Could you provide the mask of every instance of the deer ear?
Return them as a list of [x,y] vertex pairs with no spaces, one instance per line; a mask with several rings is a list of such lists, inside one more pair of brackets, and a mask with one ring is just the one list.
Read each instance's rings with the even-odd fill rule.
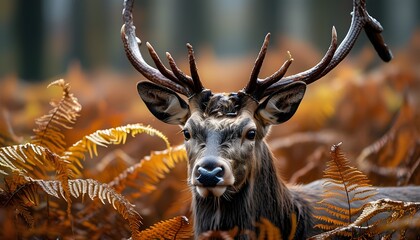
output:
[[150,112],[157,118],[162,121],[169,124],[184,125],[190,113],[189,105],[173,91],[155,84],[147,81],[137,83],[137,89],[140,96],[145,103]]
[[259,118],[263,120],[265,124],[270,125],[279,124],[284,122],[288,120],[293,116],[297,109],[304,95],[306,88],[306,84],[303,82],[295,82],[288,85],[276,92],[272,94],[262,103],[258,107],[256,114]]

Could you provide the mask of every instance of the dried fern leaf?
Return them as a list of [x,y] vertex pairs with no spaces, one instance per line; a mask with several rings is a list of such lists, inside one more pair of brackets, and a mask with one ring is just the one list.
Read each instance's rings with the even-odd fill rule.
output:
[[345,157],[340,148],[341,142],[340,144],[331,146],[331,159],[327,164],[327,168],[324,175],[325,182],[323,184],[324,191],[321,202],[320,200],[315,208],[319,213],[314,217],[319,220],[320,223],[314,226],[325,230],[330,230],[339,227],[345,226],[351,223],[353,218],[359,213],[363,206],[364,202],[376,194],[376,189],[372,188],[367,177],[362,172],[351,166],[349,161]]
[[[115,210],[125,219],[128,221],[130,229],[132,233],[133,239],[139,239],[139,229],[141,222],[141,217],[130,202],[124,197],[106,184],[98,182],[92,179],[74,179],[68,181],[68,183],[71,195],[75,198],[83,197],[87,195],[93,200],[97,198],[104,204],[107,202],[112,205]],[[66,198],[63,194],[63,187],[61,183],[62,182],[50,180],[49,181],[36,179],[32,179],[28,177],[26,179],[31,182],[39,185],[45,193],[58,198]]]
[[[47,148],[30,143],[17,145],[0,148],[0,166],[5,168],[10,171],[29,177],[34,178],[48,179],[51,176],[47,176],[43,170],[49,166],[56,170],[56,177],[60,182],[63,187],[62,189],[63,193],[63,197],[68,203],[68,215],[71,216],[70,209],[71,206],[70,191],[68,183],[68,179],[74,175],[71,169],[68,168],[68,162],[64,160],[59,156],[51,151]],[[17,183],[16,179],[13,180]]]
[[[38,174],[45,174],[42,172],[42,167],[46,166],[50,166],[55,169],[58,177],[65,176],[68,178],[73,176],[73,172],[68,167],[68,162],[63,159],[58,155],[48,149],[48,148],[31,143],[25,143],[27,144],[16,145],[5,147],[0,148],[0,165],[3,169],[8,170],[12,172],[19,172],[27,176],[31,176],[32,177]],[[42,177],[46,178],[50,176],[44,175]],[[39,167],[34,169],[34,166]],[[34,171],[41,171],[37,173]]]
[[138,163],[128,168],[108,184],[119,192],[121,192],[126,187],[130,186],[136,189],[136,193],[141,194],[148,193],[156,189],[156,186],[165,176],[176,164],[183,161],[187,161],[187,156],[184,145],[179,145],[177,147],[162,151],[155,151],[143,159]]
[[149,126],[144,126],[140,124],[129,124],[129,125],[112,128],[103,130],[99,130],[91,134],[84,137],[80,140],[67,149],[64,153],[63,158],[72,163],[82,167],[81,161],[84,160],[86,151],[90,153],[90,157],[97,156],[97,146],[107,147],[109,145],[117,145],[126,143],[127,136],[131,134],[132,138],[138,134],[145,133],[151,136],[157,136],[162,139],[165,143],[168,149],[171,147],[167,138],[164,134],[157,130]]
[[65,136],[61,133],[65,129],[71,129],[73,124],[75,123],[81,110],[81,106],[77,100],[70,91],[70,84],[65,82],[62,78],[49,84],[48,87],[55,86],[61,87],[63,92],[62,98],[58,101],[53,101],[49,104],[54,108],[49,111],[49,113],[35,120],[37,127],[33,130],[35,134],[31,142],[37,145],[46,147],[56,154],[61,155],[64,151],[66,147]]
[[141,231],[139,237],[142,239],[190,239],[192,236],[192,227],[187,218],[183,216],[179,216],[174,218],[157,223],[145,230]]
[[395,213],[390,215],[387,219],[383,220],[385,222],[392,222],[396,220],[401,218],[405,214],[413,215],[420,210],[420,202],[408,202],[398,201],[387,199],[380,199],[369,203],[364,207],[363,211],[353,224],[356,225],[360,225],[368,221],[380,213],[386,212],[390,212]]
[[[419,218],[417,216],[417,223],[411,219],[420,209],[420,202],[408,202],[396,201],[388,199],[380,199],[366,204],[360,216],[352,223],[347,226],[337,228],[327,232],[312,237],[309,239],[326,239],[344,235],[349,236],[354,232],[358,232],[358,237],[364,239],[369,239],[381,234],[382,235],[391,237],[393,232],[398,229],[405,231],[406,228],[410,226],[420,226]],[[372,221],[373,218],[383,213],[389,213],[385,218],[381,215],[383,218],[378,221]],[[411,223],[406,220],[410,217]],[[392,223],[397,223],[393,226]],[[403,222],[397,222],[401,220]]]

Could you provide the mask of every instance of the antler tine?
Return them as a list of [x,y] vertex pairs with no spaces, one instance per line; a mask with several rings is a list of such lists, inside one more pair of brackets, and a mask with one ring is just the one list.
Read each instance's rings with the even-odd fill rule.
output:
[[294,81],[304,81],[307,85],[311,83],[319,78],[314,78],[320,75],[330,63],[337,49],[337,34],[334,26],[332,29],[332,35],[331,42],[329,48],[324,56],[319,63],[310,69],[300,73],[290,76],[282,78],[280,81],[275,82],[269,86],[267,90],[264,93],[262,97],[267,96],[286,85]]
[[287,71],[293,60],[289,52],[289,58],[275,73],[268,77],[263,79],[258,78],[267,50],[270,38],[270,32],[266,36],[257,58],[253,69],[251,73],[250,81],[247,85],[242,91],[250,96],[257,101],[261,99],[261,98],[265,96],[265,92],[267,88],[281,79]]
[[257,100],[258,100],[258,92],[260,84],[260,79],[259,81],[258,76],[260,72],[267,50],[270,39],[270,33],[268,33],[265,37],[263,44],[258,55],[251,73],[250,79],[248,83],[244,89],[242,91],[245,93],[250,95]]
[[204,88],[201,82],[198,72],[197,66],[195,61],[194,52],[192,45],[188,43],[186,46],[187,46],[188,50],[189,61],[190,67],[190,71],[192,79],[194,83],[194,92],[197,93],[201,92]]
[[[178,81],[178,80],[174,74],[165,66],[159,57],[157,53],[153,47],[149,42],[146,42],[146,46],[148,47],[149,53],[156,66],[161,73],[166,77],[174,81]],[[178,83],[180,83],[179,81]]]
[[174,75],[187,86],[189,92],[189,96],[193,94],[194,92],[194,86],[193,88],[194,83],[191,77],[185,74],[177,65],[175,61],[169,52],[166,52],[166,56],[168,60],[170,66]]
[[289,51],[288,53],[289,57],[288,61],[287,59],[280,68],[280,69],[270,76],[262,80],[262,87],[264,90],[278,81],[283,78],[283,77],[286,73],[289,67],[294,60],[291,55]]
[[151,44],[147,42],[147,46],[149,50],[150,54],[158,69],[163,75],[180,85],[187,89],[190,93],[188,93],[188,97],[189,96],[193,94],[190,89],[191,89],[191,85],[190,87],[191,82],[184,79],[189,78],[189,77],[183,73],[182,72],[182,71],[177,68],[175,63],[173,59],[169,61],[171,65],[171,61],[179,73],[180,71],[182,75],[175,75],[174,72],[170,71],[162,62]]

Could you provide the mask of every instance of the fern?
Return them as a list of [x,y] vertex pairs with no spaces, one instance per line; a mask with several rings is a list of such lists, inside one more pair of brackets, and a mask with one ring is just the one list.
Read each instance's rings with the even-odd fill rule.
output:
[[[134,124],[98,131],[84,137],[73,145],[66,149],[65,136],[61,133],[66,129],[70,129],[77,119],[81,106],[69,91],[70,85],[59,79],[48,86],[59,86],[63,88],[63,96],[60,101],[52,102],[53,109],[46,115],[36,120],[37,127],[32,141],[24,144],[0,147],[0,174],[5,177],[0,190],[0,204],[5,207],[11,215],[19,216],[25,224],[16,224],[18,235],[24,238],[30,238],[36,236],[49,236],[46,238],[58,238],[74,236],[75,231],[82,236],[95,236],[99,238],[112,232],[113,236],[120,236],[121,232],[114,228],[113,221],[116,212],[105,212],[99,211],[99,202],[111,204],[122,217],[127,220],[133,239],[144,239],[140,235],[141,218],[132,204],[112,187],[114,186],[120,190],[130,185],[131,181],[140,183],[139,192],[148,193],[178,163],[187,159],[184,147],[178,147],[171,149],[166,136],[151,127],[138,124]],[[134,136],[141,133],[158,136],[166,143],[167,150],[159,152],[153,152],[150,157],[146,157],[140,164],[126,170],[119,179],[111,182],[111,186],[91,179],[73,179],[76,175],[83,176],[81,160],[85,159],[85,153],[89,151],[90,157],[98,155],[97,146],[103,146],[124,144],[129,135]],[[144,231],[142,236],[147,236],[152,232],[158,233],[164,228],[168,236],[185,238],[191,236],[190,225],[186,224],[186,218],[176,218],[157,224],[151,228]],[[72,205],[72,198],[80,198],[84,199],[86,195],[93,200],[90,205],[78,209],[78,214],[84,210],[87,214],[74,221],[71,211]],[[67,204],[67,212],[63,211],[61,204],[55,198],[64,199]],[[96,222],[105,218],[108,221],[99,227]],[[51,229],[51,222],[57,223],[55,230]],[[124,225],[118,225],[123,232],[127,230]],[[74,224],[79,224],[87,229],[78,228]],[[44,192],[46,197],[41,197]],[[25,225],[30,227],[28,230]],[[78,207],[83,205],[74,205]]]
[[192,235],[192,228],[188,221],[187,217],[179,216],[168,220],[157,223],[145,230],[141,231],[139,235],[140,239],[190,239]]
[[[336,236],[350,235],[354,232],[358,232],[358,237],[361,239],[370,239],[376,237],[374,236],[382,235],[383,239],[391,239],[392,235],[397,228],[400,232],[400,235],[403,237],[407,228],[411,225],[420,226],[420,221],[418,217],[416,222],[412,223],[413,217],[420,209],[420,203],[416,202],[408,202],[396,201],[388,199],[380,199],[375,201],[374,201],[367,204],[358,218],[352,223],[346,226],[340,227],[330,231],[312,237],[309,239],[324,239],[338,237]],[[386,217],[383,217],[379,220],[373,221],[373,218],[379,215],[384,216],[383,213],[387,213]],[[411,224],[406,223],[409,218],[411,220]],[[403,221],[404,225],[400,223],[398,226],[398,221]],[[369,221],[374,223],[369,225]],[[391,223],[397,223],[396,225]],[[361,226],[366,225],[368,226]]]
[[[34,178],[41,179],[47,178],[42,170],[49,167],[56,169],[56,177],[64,187],[63,189],[64,193],[63,196],[68,203],[68,215],[71,216],[70,209],[71,206],[70,191],[68,184],[68,179],[74,175],[72,171],[68,166],[68,163],[59,156],[51,151],[47,148],[30,143],[17,145],[0,148],[0,166],[5,168],[12,172],[18,173],[22,175]],[[13,177],[13,181],[18,182],[15,178],[16,174]]]
[[157,130],[149,126],[144,126],[140,124],[129,124],[129,125],[112,128],[103,130],[99,130],[89,135],[85,136],[80,140],[67,149],[64,153],[63,158],[74,165],[78,165],[81,169],[82,167],[81,160],[84,160],[86,151],[90,153],[90,157],[97,156],[98,154],[97,150],[97,146],[107,147],[109,145],[115,145],[124,144],[129,134],[133,137],[138,134],[143,133],[153,136],[157,136],[162,139],[165,143],[168,149],[171,147],[167,138],[164,134]]
[[164,178],[166,173],[167,173],[178,163],[182,161],[186,161],[187,157],[184,145],[181,145],[172,149],[161,151],[156,151],[143,159],[138,163],[128,168],[108,184],[120,192],[126,187],[131,185],[135,188],[137,194],[141,194],[148,193],[156,189],[156,186],[159,181]]
[[63,90],[63,95],[60,101],[53,101],[49,104],[54,108],[48,112],[50,113],[35,120],[37,127],[33,130],[35,134],[32,141],[34,144],[46,147],[56,154],[60,155],[64,152],[66,145],[65,138],[61,131],[64,129],[71,129],[77,118],[81,110],[81,106],[70,91],[70,85],[62,79],[49,83],[48,87],[53,86],[60,86]]
[[[324,230],[330,230],[338,227],[345,226],[351,223],[353,218],[359,213],[363,206],[363,202],[370,198],[376,194],[376,190],[372,188],[367,177],[355,168],[350,166],[349,162],[341,151],[340,147],[342,143],[332,146],[331,151],[331,159],[327,164],[327,168],[324,173],[324,177],[325,181],[323,185],[324,187],[323,200],[317,203],[316,209],[324,213],[325,214],[313,216],[322,222],[325,222],[325,224],[320,223],[315,226]],[[345,207],[341,205],[346,205]]]

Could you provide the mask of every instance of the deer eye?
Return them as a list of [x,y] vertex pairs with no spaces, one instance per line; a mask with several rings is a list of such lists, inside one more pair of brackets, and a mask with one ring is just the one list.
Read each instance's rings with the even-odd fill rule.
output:
[[256,130],[252,129],[247,131],[245,136],[246,138],[246,139],[250,140],[254,140],[256,136]]
[[182,130],[182,131],[184,135],[184,138],[187,142],[191,137],[191,136],[190,132],[186,129]]

